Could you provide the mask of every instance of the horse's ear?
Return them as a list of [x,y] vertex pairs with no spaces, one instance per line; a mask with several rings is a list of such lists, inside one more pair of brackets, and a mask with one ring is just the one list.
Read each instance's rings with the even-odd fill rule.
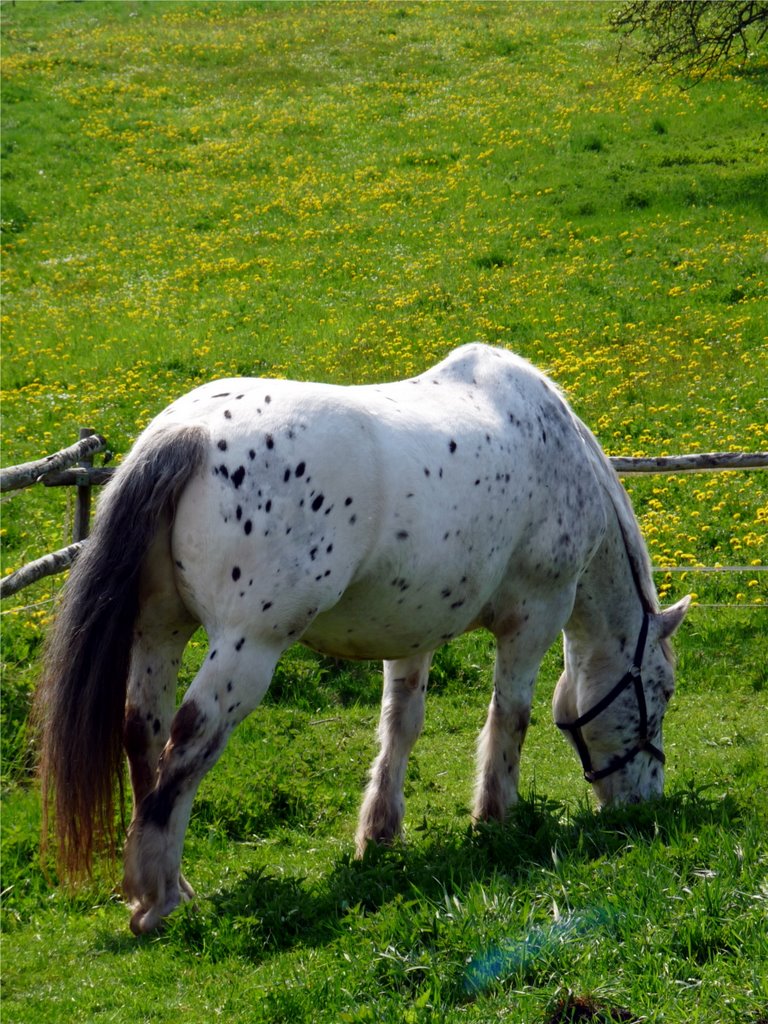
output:
[[656,616],[656,620],[659,628],[659,639],[666,639],[674,634],[682,622],[689,608],[692,598],[688,595],[670,607],[665,609]]

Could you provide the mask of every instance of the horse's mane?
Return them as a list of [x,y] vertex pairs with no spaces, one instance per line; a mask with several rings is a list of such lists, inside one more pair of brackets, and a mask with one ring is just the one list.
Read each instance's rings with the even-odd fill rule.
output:
[[660,610],[657,592],[653,581],[650,558],[628,495],[617,474],[595,437],[586,425],[577,419],[579,431],[592,458],[593,466],[616,515],[639,594],[646,610],[654,613]]

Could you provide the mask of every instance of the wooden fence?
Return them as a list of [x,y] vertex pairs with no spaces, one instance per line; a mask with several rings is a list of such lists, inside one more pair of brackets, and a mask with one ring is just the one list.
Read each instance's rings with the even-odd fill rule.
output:
[[[93,455],[107,450],[107,444],[102,436],[87,428],[82,428],[78,442],[50,456],[0,471],[0,494],[41,483],[46,486],[77,486],[72,544],[35,560],[0,580],[0,598],[9,597],[32,583],[65,570],[73,563],[85,544],[89,529],[92,488],[107,482],[114,470],[108,467],[93,467]],[[665,474],[710,471],[745,470],[768,468],[768,453],[721,452],[651,458],[629,457],[611,457],[610,461],[619,475],[631,475],[644,473]],[[767,571],[768,566],[730,566],[722,567],[675,566],[655,568],[663,572],[704,571],[708,572]]]
[[70,567],[84,546],[89,530],[93,487],[107,482],[113,471],[110,467],[93,467],[93,456],[104,451],[108,460],[107,444],[103,437],[89,428],[82,428],[77,443],[42,459],[0,470],[0,494],[32,486],[40,482],[45,486],[77,486],[72,544],[29,563],[0,581],[0,599],[13,595],[32,583],[51,575],[61,572]]

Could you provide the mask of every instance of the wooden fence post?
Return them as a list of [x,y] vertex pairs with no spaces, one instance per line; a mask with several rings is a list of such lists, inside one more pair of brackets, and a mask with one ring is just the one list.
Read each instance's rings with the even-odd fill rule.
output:
[[[84,540],[88,537],[90,521],[91,495],[92,489],[89,481],[84,483],[78,483],[75,507],[73,534],[73,542],[77,543]],[[87,470],[93,466],[93,459],[92,455],[86,455],[79,464]],[[79,435],[80,440],[91,436],[96,432],[89,428],[80,428]]]

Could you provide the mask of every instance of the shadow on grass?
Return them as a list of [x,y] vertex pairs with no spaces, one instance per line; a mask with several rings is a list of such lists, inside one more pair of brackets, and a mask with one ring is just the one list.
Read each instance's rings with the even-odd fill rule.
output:
[[338,859],[331,871],[318,881],[279,876],[262,867],[246,872],[233,884],[194,907],[185,908],[171,918],[164,939],[195,955],[202,953],[215,960],[236,955],[257,962],[292,947],[317,947],[333,942],[343,932],[345,917],[374,914],[396,901],[412,897],[437,902],[499,875],[522,882],[530,873],[552,865],[553,851],[577,864],[619,855],[632,845],[670,842],[710,825],[735,826],[742,818],[742,810],[733,799],[710,799],[700,790],[687,790],[644,805],[599,813],[585,807],[573,815],[565,815],[562,805],[533,796],[521,802],[504,825],[493,824],[426,836],[422,841],[385,848],[370,846],[363,860],[354,860],[350,854]]

